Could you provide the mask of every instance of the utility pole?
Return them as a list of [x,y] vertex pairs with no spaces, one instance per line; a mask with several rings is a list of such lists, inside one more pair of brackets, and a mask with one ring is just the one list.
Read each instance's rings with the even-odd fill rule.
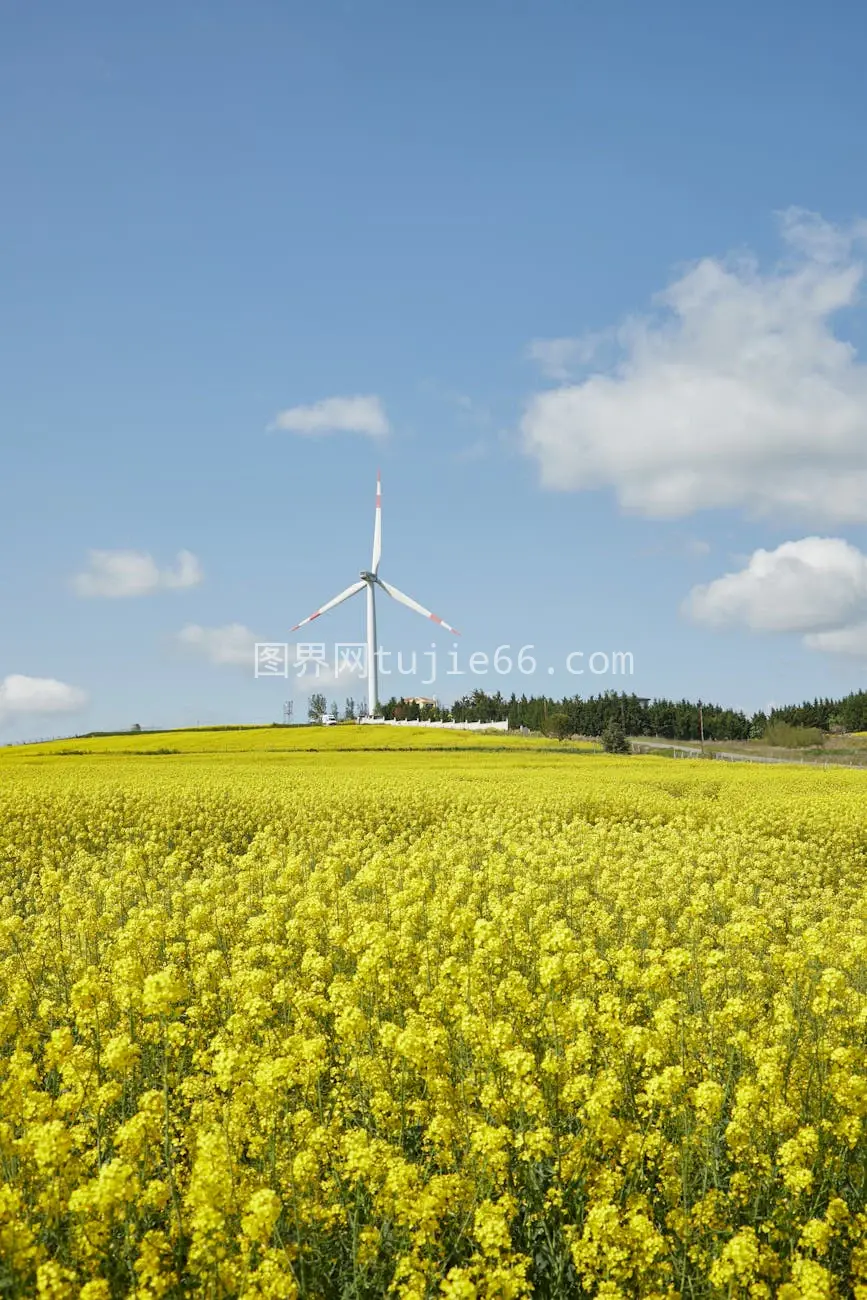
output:
[[283,721],[284,725],[289,725],[291,722],[293,711],[293,703],[291,699],[284,702],[283,709]]
[[703,719],[703,714],[702,703],[699,699],[698,704],[698,712],[700,736],[700,747],[703,754],[704,751],[704,742]]

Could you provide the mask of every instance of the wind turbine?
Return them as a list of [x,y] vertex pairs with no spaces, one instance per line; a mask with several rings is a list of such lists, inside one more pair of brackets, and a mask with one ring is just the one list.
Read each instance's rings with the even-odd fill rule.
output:
[[360,579],[292,628],[292,633],[366,588],[367,594],[367,625],[366,629],[368,686],[368,711],[371,718],[375,717],[378,706],[378,655],[376,625],[375,590],[377,586],[383,589],[389,596],[456,635],[460,635],[457,630],[435,614],[378,576],[381,553],[381,478],[378,470],[377,477],[375,519],[371,568],[360,573]]

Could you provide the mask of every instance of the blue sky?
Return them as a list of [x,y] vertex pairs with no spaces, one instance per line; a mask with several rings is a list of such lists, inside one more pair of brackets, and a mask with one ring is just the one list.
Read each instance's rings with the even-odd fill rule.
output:
[[[867,198],[863,152],[865,15],[857,6],[517,3],[289,3],[13,3],[0,18],[3,206],[0,210],[0,428],[3,462],[0,667],[0,740],[98,727],[279,720],[286,697],[303,716],[313,680],[253,678],[248,641],[289,641],[291,625],[352,581],[369,560],[376,466],[384,476],[383,575],[461,628],[460,656],[533,644],[537,675],[440,677],[432,692],[447,700],[475,685],[561,694],[613,688],[714,699],[748,708],[863,686],[867,639],[867,398],[860,282]],[[282,412],[360,396],[353,429],[305,432],[275,427]],[[407,657],[431,647],[430,623],[382,599],[380,642]],[[631,650],[634,677],[569,675],[567,654]],[[362,596],[318,622],[310,640],[361,640]],[[360,685],[324,682],[328,696],[363,695]],[[397,695],[422,688],[410,676],[393,680]],[[433,633],[443,657],[453,638]]]

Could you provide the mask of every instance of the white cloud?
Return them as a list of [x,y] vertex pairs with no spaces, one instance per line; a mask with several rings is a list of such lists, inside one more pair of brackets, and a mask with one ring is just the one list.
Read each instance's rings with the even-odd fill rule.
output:
[[200,584],[203,580],[204,575],[200,564],[196,556],[189,551],[183,550],[178,552],[176,569],[166,569],[161,572],[161,585],[170,589],[180,589],[187,588]]
[[201,654],[215,664],[243,665],[253,669],[254,665],[254,647],[258,637],[242,624],[234,623],[218,627],[205,627],[195,624],[188,624],[178,634],[178,639],[182,645]]
[[73,590],[81,597],[106,597],[111,598],[147,595],[161,589],[182,589],[197,585],[203,580],[203,572],[196,556],[185,550],[178,552],[175,566],[160,570],[150,553],[128,550],[90,550],[88,569],[74,576],[72,580]]
[[307,436],[319,436],[337,432],[347,432],[358,433],[376,438],[388,435],[389,424],[379,397],[372,395],[348,397],[334,397],[325,399],[310,405],[293,407],[279,412],[268,430],[283,430]]
[[0,725],[16,717],[35,714],[50,714],[74,711],[86,706],[87,696],[82,690],[52,678],[41,678],[12,674],[0,680]]
[[[706,507],[742,507],[756,513],[783,511],[834,521],[867,521],[867,365],[858,361],[853,347],[835,336],[831,323],[833,314],[856,303],[863,270],[853,251],[867,230],[863,221],[848,229],[837,228],[813,214],[791,209],[780,219],[787,259],[773,271],[762,273],[752,258],[703,259],[659,294],[660,316],[628,320],[616,332],[620,360],[576,382],[539,394],[528,404],[522,424],[524,449],[538,460],[544,486],[569,490],[613,487],[623,508],[658,517],[678,517]],[[562,378],[573,363],[591,360],[600,336],[586,340],[537,340],[530,349],[549,371]]]
[[759,631],[804,633],[804,644],[812,649],[856,655],[867,655],[867,557],[850,543],[838,538],[809,537],[784,543],[773,551],[756,550],[742,569],[692,590],[683,609],[693,620],[713,627],[740,626]]
[[820,651],[859,657],[867,657],[867,621],[848,627],[810,634],[804,637],[804,643],[808,648]]
[[616,331],[606,331],[575,337],[540,338],[531,341],[527,349],[527,357],[538,364],[543,374],[552,379],[563,381],[574,379],[576,373],[598,358],[604,344],[616,342]]
[[[252,673],[255,667],[255,644],[268,642],[268,638],[258,636],[243,624],[233,623],[217,627],[207,627],[196,624],[187,624],[177,635],[178,642],[185,648],[200,655],[216,665],[242,666]],[[320,665],[317,674],[312,663],[308,664],[304,672],[299,674],[297,644],[287,643],[288,677],[298,691],[315,691],[339,682],[350,686],[358,680],[343,669],[338,678],[332,663]]]

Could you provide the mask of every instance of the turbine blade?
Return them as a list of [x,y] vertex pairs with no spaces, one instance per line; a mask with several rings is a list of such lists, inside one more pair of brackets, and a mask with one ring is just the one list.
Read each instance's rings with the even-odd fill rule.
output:
[[323,614],[341,603],[364,588],[366,583],[362,580],[353,584],[317,610],[310,616],[297,624],[290,630],[293,632],[306,624],[311,622]]
[[377,483],[375,513],[375,522],[371,570],[374,576],[377,575],[381,554],[381,481],[379,471],[377,471]]
[[381,579],[377,579],[378,583],[391,597],[429,619],[442,626],[455,635],[461,635],[458,631],[437,615],[433,613],[395,587]]

